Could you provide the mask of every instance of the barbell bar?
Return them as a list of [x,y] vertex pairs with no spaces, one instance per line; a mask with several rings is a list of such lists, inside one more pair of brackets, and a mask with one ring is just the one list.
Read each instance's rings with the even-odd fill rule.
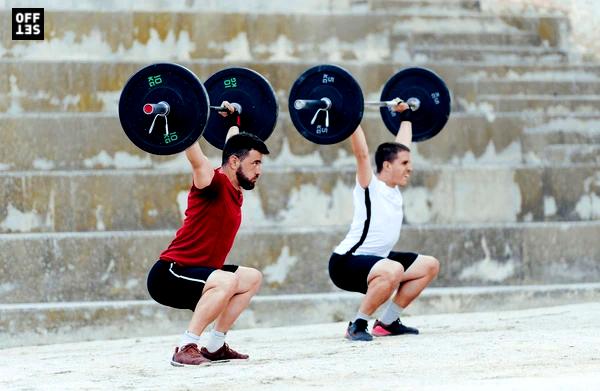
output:
[[[358,84],[346,69],[333,65],[319,65],[304,72],[292,86],[289,97],[289,108],[292,121],[300,133],[306,138],[318,144],[331,144],[344,140],[355,130],[363,116],[362,108],[357,107],[359,103],[365,107],[379,107],[383,121],[388,129],[395,135],[400,125],[401,114],[391,109],[405,101],[412,112],[410,118],[413,125],[413,141],[421,141],[431,138],[441,131],[448,119],[450,112],[450,94],[443,80],[433,72],[424,68],[409,68],[396,73],[384,86],[380,101],[363,101],[362,92]],[[317,110],[312,117],[304,113],[313,109]],[[352,107],[354,111],[342,109],[344,105]],[[323,121],[317,121],[318,117],[323,117]],[[341,114],[335,111],[343,110]],[[324,112],[324,116],[319,115]]]

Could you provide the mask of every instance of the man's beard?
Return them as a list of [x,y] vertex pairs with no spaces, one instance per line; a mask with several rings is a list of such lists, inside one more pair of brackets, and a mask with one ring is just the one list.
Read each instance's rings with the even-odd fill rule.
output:
[[237,170],[236,173],[236,177],[239,184],[244,190],[252,190],[255,186],[255,182],[254,182],[244,174],[240,166]]

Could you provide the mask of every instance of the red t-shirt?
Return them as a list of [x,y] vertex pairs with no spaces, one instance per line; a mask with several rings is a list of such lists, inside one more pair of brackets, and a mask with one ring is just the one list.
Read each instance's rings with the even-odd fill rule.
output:
[[179,263],[183,265],[221,268],[233,244],[237,232],[241,223],[241,208],[243,199],[242,192],[234,188],[228,177],[217,167],[210,185],[202,189],[198,189],[192,184],[188,197],[188,202],[183,225],[177,232],[175,237],[167,249],[162,252],[160,259]]

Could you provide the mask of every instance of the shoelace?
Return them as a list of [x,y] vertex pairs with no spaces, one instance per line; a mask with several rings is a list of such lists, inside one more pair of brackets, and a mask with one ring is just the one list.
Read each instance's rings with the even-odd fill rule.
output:
[[189,345],[184,348],[186,349],[181,349],[180,352],[187,351],[193,351],[193,353],[197,354],[201,354],[201,353],[197,346],[193,345]]

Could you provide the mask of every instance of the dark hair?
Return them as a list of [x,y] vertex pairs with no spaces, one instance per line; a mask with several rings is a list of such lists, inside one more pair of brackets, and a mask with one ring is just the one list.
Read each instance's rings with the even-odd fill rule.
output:
[[377,173],[380,173],[383,167],[383,164],[385,161],[392,162],[396,157],[399,152],[404,151],[410,152],[409,148],[403,144],[398,143],[394,142],[387,142],[379,145],[375,153],[375,161],[376,165]]
[[243,132],[232,136],[226,142],[222,152],[222,165],[224,165],[228,160],[230,156],[235,155],[241,160],[246,157],[251,150],[255,150],[263,154],[269,154],[269,150],[263,141],[253,134]]

